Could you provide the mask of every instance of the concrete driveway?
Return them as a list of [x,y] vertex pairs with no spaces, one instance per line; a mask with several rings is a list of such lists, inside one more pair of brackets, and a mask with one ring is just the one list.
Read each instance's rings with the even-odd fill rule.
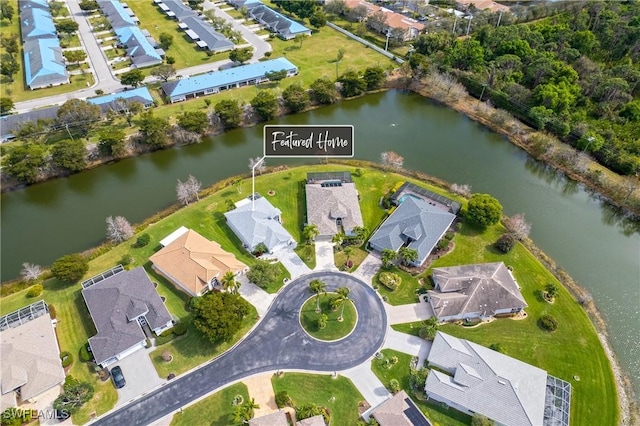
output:
[[382,265],[382,263],[378,254],[373,252],[368,255],[353,274],[362,280],[370,284],[371,284],[373,278]]
[[132,399],[141,395],[162,384],[164,380],[160,379],[153,365],[149,356],[150,350],[144,349],[136,352],[126,357],[120,361],[110,366],[109,369],[119,365],[121,368],[126,381],[126,386],[118,390],[118,400],[116,407],[122,406]]
[[315,241],[316,261],[316,266],[314,270],[330,270],[337,271],[338,269],[335,264],[333,246],[334,248],[334,243],[330,241]]
[[272,256],[278,259],[284,266],[289,272],[292,280],[311,272],[310,268],[304,263],[291,246],[286,247],[278,250],[275,250],[272,254]]
[[[250,334],[235,347],[209,363],[172,381],[131,403],[96,420],[94,424],[107,425],[138,424],[150,424],[194,400],[215,390],[228,383],[238,381],[254,374],[278,370],[299,370],[332,372],[349,369],[365,363],[377,352],[382,345],[387,331],[387,319],[381,299],[370,286],[348,274],[333,272],[316,272],[304,276],[286,286],[276,298],[269,312]],[[299,321],[299,309],[310,296],[309,284],[314,278],[326,282],[327,290],[332,291],[343,286],[350,288],[350,296],[358,312],[358,321],[352,333],[340,341],[324,342],[311,338],[301,327]]]

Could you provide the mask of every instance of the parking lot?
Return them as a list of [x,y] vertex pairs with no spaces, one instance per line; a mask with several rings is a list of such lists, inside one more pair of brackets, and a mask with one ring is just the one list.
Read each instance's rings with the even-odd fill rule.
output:
[[110,369],[118,365],[121,367],[127,385],[117,391],[119,396],[117,406],[121,406],[130,400],[158,386],[165,381],[159,378],[149,356],[149,351],[145,349],[136,352],[128,356],[122,360],[108,367]]

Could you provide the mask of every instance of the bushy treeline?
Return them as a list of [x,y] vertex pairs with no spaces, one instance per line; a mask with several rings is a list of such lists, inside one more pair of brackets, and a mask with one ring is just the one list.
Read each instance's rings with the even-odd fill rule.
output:
[[568,12],[533,23],[497,27],[487,25],[477,30],[467,39],[456,39],[444,32],[424,34],[415,41],[416,56],[410,59],[413,67],[431,65],[454,72],[470,93],[512,113],[535,128],[547,130],[579,149],[592,154],[599,162],[618,173],[630,175],[640,171],[640,2],[576,2]]

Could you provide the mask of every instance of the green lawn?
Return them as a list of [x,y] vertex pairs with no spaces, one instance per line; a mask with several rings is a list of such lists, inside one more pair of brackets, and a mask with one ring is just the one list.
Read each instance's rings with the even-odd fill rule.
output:
[[228,426],[242,424],[234,422],[234,406],[233,404],[235,395],[241,395],[244,401],[248,400],[249,396],[247,387],[244,383],[240,382],[223,389],[210,396],[209,396],[174,415],[170,425],[175,426],[190,426],[202,424],[204,419],[206,419],[206,424],[212,426]]
[[[374,286],[377,286],[377,290],[385,299],[390,305],[399,305],[417,303],[418,301],[418,291],[422,287],[417,278],[395,266],[392,266],[389,270],[381,269],[374,277],[372,281]],[[391,291],[378,280],[379,273],[384,271],[388,271],[399,275],[402,281],[400,285],[395,290]]]
[[[242,19],[244,18],[241,12],[236,9],[233,8],[223,11],[232,17],[237,20]],[[253,23],[251,22],[254,22],[250,20],[249,22]]]
[[294,250],[305,264],[312,270],[316,267],[316,259],[315,244],[299,244]]
[[276,279],[271,283],[263,289],[268,293],[273,294],[277,293],[284,284],[284,279],[291,280],[291,275],[281,262],[278,262],[275,264],[278,269],[279,273]]
[[345,268],[345,271],[352,272],[356,270],[368,255],[368,252],[360,248],[355,246],[351,246],[352,252],[349,257],[349,259],[352,263],[351,269],[346,267],[347,257],[344,252],[344,250],[339,251],[334,253],[334,259],[335,265],[339,268]]
[[296,407],[309,403],[314,403],[320,406],[328,407],[331,413],[331,425],[355,425],[359,418],[358,405],[365,400],[350,379],[340,376],[335,379],[328,375],[319,375],[296,373],[286,373],[281,377],[273,376],[272,383],[275,393],[286,391]]
[[[320,294],[319,302],[321,313],[316,312],[317,301],[315,296],[308,299],[301,308],[300,315],[300,321],[302,326],[309,334],[317,339],[329,341],[337,340],[346,337],[354,328],[357,321],[357,315],[355,307],[351,301],[347,301],[344,310],[343,322],[338,320],[340,316],[342,307],[335,311],[330,308],[330,300],[337,295],[334,293]],[[317,322],[322,314],[326,314],[328,318],[326,328],[320,329]]]
[[[364,25],[365,30],[364,34],[358,36],[364,39],[383,49],[386,47],[386,36],[375,31]],[[339,18],[331,17],[330,21],[336,25],[350,32],[356,32],[359,24],[350,22],[343,18]],[[388,51],[400,57],[404,58],[409,51],[410,47],[409,43],[407,43],[403,46],[389,46]]]
[[[135,1],[128,3],[130,7],[140,21],[140,28],[148,30],[152,37],[157,41],[159,40],[159,35],[164,32],[173,36],[173,43],[166,52],[167,56],[173,57],[176,61],[174,65],[175,69],[180,69],[206,63],[214,62],[220,59],[213,56],[209,57],[205,51],[198,49],[197,45],[188,38],[184,31],[179,30],[177,21],[166,16],[166,14],[150,0],[143,1]],[[223,56],[228,58],[228,53]]]

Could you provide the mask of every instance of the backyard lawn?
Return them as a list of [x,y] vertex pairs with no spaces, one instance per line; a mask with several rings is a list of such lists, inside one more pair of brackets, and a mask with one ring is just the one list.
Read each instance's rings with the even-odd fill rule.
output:
[[234,422],[234,398],[240,394],[245,402],[249,397],[247,386],[241,382],[232,385],[219,391],[212,395],[205,398],[174,415],[170,426],[192,426],[200,424],[206,419],[206,424],[212,426],[229,426],[243,424]]
[[358,406],[364,399],[350,379],[340,376],[334,379],[329,375],[318,375],[288,372],[281,377],[273,376],[272,381],[273,388],[275,393],[286,391],[296,407],[309,403],[313,403],[319,406],[328,407],[331,413],[331,425],[355,425],[359,417]]

